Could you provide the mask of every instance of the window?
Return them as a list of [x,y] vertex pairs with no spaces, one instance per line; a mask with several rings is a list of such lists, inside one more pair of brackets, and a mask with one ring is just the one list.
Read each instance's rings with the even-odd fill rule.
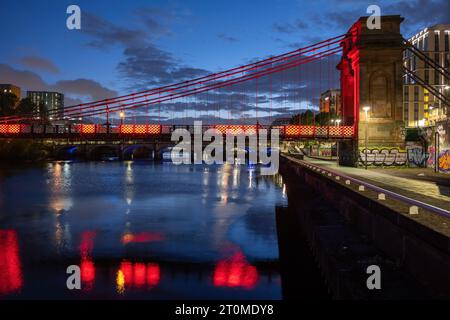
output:
[[435,85],[439,85],[440,83],[440,79],[439,74],[435,69],[434,74],[434,83]]
[[433,51],[439,51],[439,33],[437,33],[439,32],[435,33],[435,50]]
[[445,35],[445,51],[448,52],[449,50],[449,32],[446,32]]
[[414,104],[414,121],[418,121],[419,117],[419,105],[416,101]]
[[414,86],[414,101],[419,101],[419,88],[418,86]]
[[424,46],[423,50],[426,50],[424,51],[428,50],[428,35],[425,35],[424,38],[424,43],[423,47]]
[[410,103],[406,102],[404,104],[404,121],[407,123],[409,120],[409,104]]
[[427,68],[425,71],[424,78],[425,78],[424,80],[426,84],[429,84],[429,71]]

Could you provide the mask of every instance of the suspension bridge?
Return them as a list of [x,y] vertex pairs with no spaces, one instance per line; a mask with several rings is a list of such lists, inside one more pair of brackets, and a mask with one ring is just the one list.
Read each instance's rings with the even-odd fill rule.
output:
[[[354,164],[357,160],[357,149],[362,143],[367,130],[371,137],[371,143],[387,146],[404,146],[404,135],[402,91],[403,77],[407,75],[420,85],[428,89],[436,98],[449,106],[449,99],[417,76],[415,72],[403,63],[403,53],[407,51],[424,61],[449,82],[448,72],[403,38],[400,32],[400,25],[403,20],[400,16],[383,16],[381,29],[369,30],[364,17],[355,22],[346,33],[288,52],[237,67],[185,81],[106,99],[68,106],[64,110],[64,118],[83,120],[79,123],[58,125],[43,123],[37,113],[0,117],[0,136],[7,138],[62,139],[77,140],[113,140],[126,138],[141,139],[165,139],[178,127],[193,130],[193,126],[176,123],[183,118],[173,117],[170,124],[160,115],[170,109],[186,114],[186,110],[175,110],[177,104],[189,108],[189,104],[203,104],[214,109],[211,119],[218,119],[218,123],[203,125],[204,130],[213,129],[222,134],[235,134],[258,135],[261,129],[279,130],[280,137],[285,140],[314,139],[338,141],[342,164]],[[275,110],[271,104],[284,97],[273,97],[272,86],[288,87],[287,79],[278,76],[294,69],[298,71],[296,80],[300,81],[315,77],[318,83],[317,95],[308,98],[310,102],[317,98],[323,89],[329,89],[333,81],[331,72],[339,73],[341,96],[340,125],[297,124],[293,123],[274,126],[260,123],[259,116],[262,112],[269,113],[269,120]],[[249,119],[231,117],[231,110],[228,110],[228,119],[221,116],[233,105],[252,105],[253,115],[245,114]],[[370,105],[370,124],[361,127],[359,122],[368,122],[362,109]],[[214,100],[216,94],[222,94],[229,102],[221,106]],[[127,124],[124,114],[139,114],[139,119]],[[267,99],[263,108],[260,94],[263,89]],[[47,116],[56,118],[59,111],[50,111]],[[293,112],[296,104],[292,101],[287,109]],[[315,69],[306,69],[313,64]],[[337,66],[330,63],[338,61]],[[97,119],[95,123],[88,120]]]

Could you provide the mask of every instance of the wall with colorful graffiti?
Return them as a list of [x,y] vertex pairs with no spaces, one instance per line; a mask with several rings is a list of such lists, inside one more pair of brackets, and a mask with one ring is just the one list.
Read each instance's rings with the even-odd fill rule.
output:
[[444,121],[437,123],[432,133],[432,137],[430,137],[430,144],[428,148],[429,158],[427,161],[427,166],[431,168],[435,168],[436,164],[436,155],[437,153],[437,166],[440,172],[445,173],[450,173],[450,121]]
[[367,163],[368,166],[406,166],[408,158],[406,150],[402,150],[398,148],[368,148],[367,150],[367,152],[365,148],[360,149],[359,156],[359,165],[363,166]]
[[407,153],[408,166],[411,167],[420,167],[422,168],[427,167],[427,163],[429,159],[430,155],[422,146],[414,145],[410,145],[406,147]]
[[444,150],[446,151],[442,152],[439,154],[438,165],[440,171],[446,173],[450,173],[450,150]]
[[449,167],[450,141],[450,121],[444,121],[436,124],[436,127],[418,128],[419,132],[420,141],[408,141],[406,146],[408,159],[408,167],[419,167],[438,168],[441,173],[450,173]]

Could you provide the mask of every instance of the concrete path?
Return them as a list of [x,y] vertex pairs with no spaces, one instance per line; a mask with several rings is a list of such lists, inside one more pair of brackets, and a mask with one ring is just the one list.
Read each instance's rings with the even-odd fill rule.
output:
[[387,169],[373,168],[368,169],[347,167],[338,166],[335,161],[327,161],[305,157],[304,160],[313,164],[329,168],[343,173],[354,178],[359,179],[380,187],[397,193],[450,211],[450,178],[441,174],[437,175],[428,169],[411,169],[413,170],[398,168],[400,169],[391,168]]

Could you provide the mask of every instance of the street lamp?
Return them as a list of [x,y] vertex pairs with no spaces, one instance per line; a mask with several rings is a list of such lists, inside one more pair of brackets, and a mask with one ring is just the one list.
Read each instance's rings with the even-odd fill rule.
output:
[[342,120],[340,119],[336,119],[335,122],[337,123],[337,127],[338,125],[339,127]]
[[367,160],[368,142],[368,123],[369,119],[368,116],[368,112],[370,109],[370,107],[369,106],[365,106],[364,105],[363,110],[365,113],[365,168],[367,171]]
[[121,127],[123,125],[123,121],[125,117],[125,113],[122,111],[120,111],[119,115],[121,122]]

